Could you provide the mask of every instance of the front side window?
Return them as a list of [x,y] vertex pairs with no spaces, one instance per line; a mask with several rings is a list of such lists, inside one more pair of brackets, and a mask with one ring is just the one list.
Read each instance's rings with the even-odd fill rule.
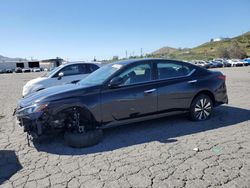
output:
[[168,79],[180,77],[186,76],[190,74],[193,69],[188,66],[172,62],[159,62],[161,63],[157,63],[158,79]]
[[146,82],[151,80],[151,68],[150,64],[146,63],[145,64],[141,64],[128,69],[119,75],[123,80],[123,83],[120,85],[128,85],[140,83]]
[[84,74],[85,72],[85,67],[81,65],[70,65],[68,66],[67,66],[60,70],[57,75],[57,77],[59,73],[62,72],[63,72],[64,76],[70,76],[80,74]]
[[[60,65],[60,66],[53,69],[51,71],[47,72],[42,77],[50,77],[50,76],[55,77],[55,75],[53,75],[54,74],[56,73],[56,77],[58,73],[56,73],[57,71],[60,70],[63,65]],[[52,75],[53,75],[53,76]]]

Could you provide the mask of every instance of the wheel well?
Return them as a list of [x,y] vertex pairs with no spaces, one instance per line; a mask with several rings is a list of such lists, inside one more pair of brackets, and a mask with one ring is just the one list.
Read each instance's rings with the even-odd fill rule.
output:
[[86,118],[87,122],[88,120],[90,124],[89,125],[90,127],[88,128],[94,128],[96,127],[96,123],[95,119],[93,115],[88,109],[78,106],[72,106],[60,111],[61,112],[67,113],[71,113],[73,109],[74,108],[78,108],[76,109],[80,110],[80,112],[82,116],[82,118]]
[[[69,106],[56,111],[57,112],[53,112],[54,115],[49,119],[51,127],[64,128],[68,128],[69,122],[71,122],[74,117],[73,114],[74,114],[74,110],[76,110],[81,114],[79,114],[81,124],[84,125],[87,130],[91,130],[96,128],[98,125],[93,115],[88,109],[81,106],[75,105],[76,106],[72,105],[74,106]],[[75,126],[72,126],[72,128],[75,128]],[[70,126],[71,128],[71,125]]]
[[215,98],[212,92],[207,90],[203,90],[203,91],[198,92],[194,97],[192,101],[199,95],[204,94],[210,97],[213,103],[213,107],[215,104]]

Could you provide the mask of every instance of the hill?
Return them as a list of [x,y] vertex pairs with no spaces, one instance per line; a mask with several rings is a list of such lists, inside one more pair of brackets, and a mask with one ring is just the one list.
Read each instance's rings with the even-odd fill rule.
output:
[[176,52],[178,50],[176,48],[168,47],[169,46],[161,48],[160,49],[152,53],[154,55],[169,54]]
[[0,62],[9,61],[23,61],[27,59],[21,58],[11,58],[0,55]]
[[[245,51],[247,56],[250,56],[250,32],[241,35],[233,38],[229,38],[225,40],[219,41],[213,41],[205,43],[194,48],[188,49],[177,49],[169,47],[163,48],[160,49],[154,52],[149,55],[151,57],[164,57],[174,59],[186,60],[201,59],[211,59],[220,57],[220,51],[224,49],[231,48],[229,47],[236,43],[241,49]],[[167,50],[170,49],[172,50]]]

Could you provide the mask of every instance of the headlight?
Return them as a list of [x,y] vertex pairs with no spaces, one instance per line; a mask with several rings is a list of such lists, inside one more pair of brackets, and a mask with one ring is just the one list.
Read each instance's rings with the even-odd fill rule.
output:
[[33,104],[33,105],[26,107],[22,109],[18,112],[17,113],[17,114],[22,115],[27,115],[32,113],[39,112],[43,111],[48,105],[49,104],[43,104],[37,105],[39,104]]

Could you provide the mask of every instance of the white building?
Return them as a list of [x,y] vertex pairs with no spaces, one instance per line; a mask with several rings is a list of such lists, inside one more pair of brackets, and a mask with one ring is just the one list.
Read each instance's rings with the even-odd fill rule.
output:
[[19,61],[7,60],[9,61],[0,61],[0,69],[14,69],[18,67],[23,68],[28,68],[29,66],[29,65],[28,61],[23,60]]
[[217,38],[214,38],[209,41],[213,42],[216,42],[228,40],[230,38],[226,38],[221,37]]
[[17,67],[24,68],[44,68],[51,69],[60,65],[63,61],[63,59],[57,58],[55,59],[51,59],[39,61],[35,61],[21,60],[0,60],[0,68],[1,70],[6,69],[11,69],[13,70],[17,68]]

